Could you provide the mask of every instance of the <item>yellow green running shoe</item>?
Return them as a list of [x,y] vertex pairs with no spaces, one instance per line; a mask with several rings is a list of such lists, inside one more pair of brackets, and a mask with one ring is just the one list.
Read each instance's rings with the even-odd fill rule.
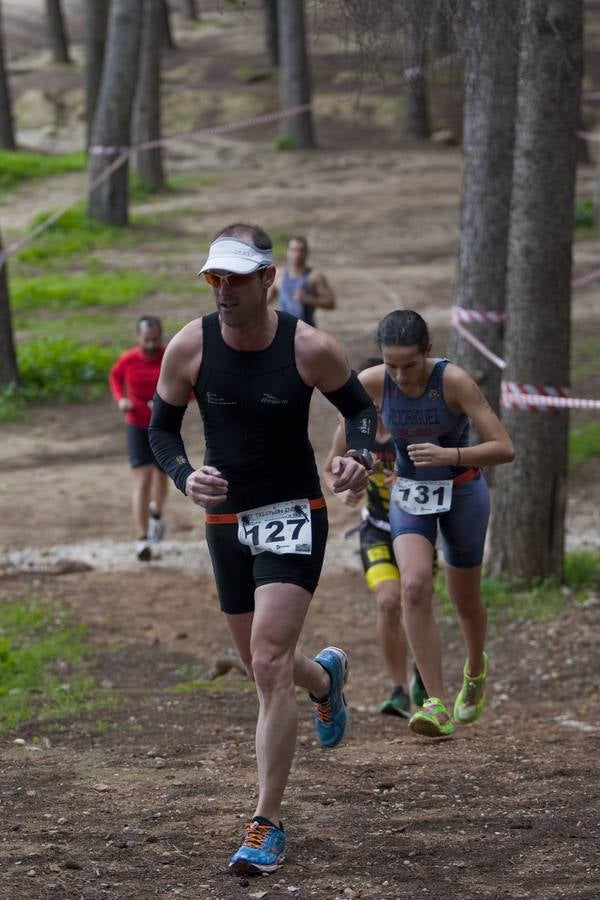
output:
[[447,737],[453,734],[455,730],[455,725],[450,716],[447,710],[439,698],[431,697],[424,701],[423,707],[416,712],[411,718],[409,722],[409,727],[411,731],[417,734],[432,737]]
[[468,674],[468,660],[465,664],[463,674],[463,686],[455,701],[454,708],[454,718],[458,724],[469,724],[475,721],[481,714],[485,706],[485,687],[488,670],[489,659],[487,653],[483,652],[483,670],[478,676],[473,677]]

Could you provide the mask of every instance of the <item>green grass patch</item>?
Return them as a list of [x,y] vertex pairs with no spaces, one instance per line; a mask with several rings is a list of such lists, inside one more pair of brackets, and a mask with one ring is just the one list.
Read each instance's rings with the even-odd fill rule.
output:
[[[556,617],[563,611],[565,603],[563,588],[567,588],[570,593],[570,600],[576,603],[583,603],[591,592],[600,589],[600,552],[574,552],[566,554],[565,559],[563,585],[552,579],[536,579],[529,583],[517,578],[483,576],[481,586],[482,597],[487,609],[489,618],[492,623],[505,619],[547,621]],[[444,615],[454,618],[455,611],[447,592],[443,572],[436,577],[435,592],[440,601],[441,608]]]
[[82,624],[73,623],[65,609],[46,608],[36,604],[4,599],[0,604],[0,731],[9,731],[20,723],[34,718],[43,719],[75,715],[108,705],[115,706],[115,696],[105,691],[101,691],[87,671],[91,654],[91,647],[86,641],[86,627]]
[[591,339],[587,340],[579,341],[572,347],[573,360],[571,368],[571,373],[572,379],[581,379],[597,375],[598,373],[598,360],[600,357],[600,340],[596,339]]
[[[140,235],[136,232],[134,219],[128,228],[118,228],[87,218],[84,202],[81,201],[63,214],[59,219],[51,224],[33,240],[31,244],[21,250],[15,257],[19,262],[37,265],[63,264],[64,259],[76,254],[80,257],[78,262],[93,250],[99,247],[117,244],[121,247],[135,245],[140,239]],[[54,211],[43,211],[32,218],[27,230],[29,234],[39,225],[47,221]]]
[[592,199],[576,199],[574,209],[574,235],[576,239],[591,237],[597,235],[600,231],[594,220],[594,205]]
[[573,427],[570,431],[569,436],[569,465],[572,470],[581,465],[594,456],[600,456],[600,421],[591,421]]
[[218,678],[214,680],[196,679],[183,681],[169,688],[168,691],[173,694],[210,693],[218,693],[226,689],[230,689],[238,691],[243,690],[249,692],[255,692],[256,690],[254,683],[242,678],[228,679],[224,681]]
[[17,150],[19,151],[0,150],[0,189],[7,190],[29,180],[74,171],[80,171],[86,168],[87,162],[85,154],[81,151],[67,154],[53,155]]
[[136,270],[115,271],[63,274],[51,273],[31,278],[15,277],[11,278],[10,287],[12,309],[16,312],[30,312],[34,310],[63,310],[84,307],[110,307],[126,305],[135,302],[154,288],[154,282],[151,276]]

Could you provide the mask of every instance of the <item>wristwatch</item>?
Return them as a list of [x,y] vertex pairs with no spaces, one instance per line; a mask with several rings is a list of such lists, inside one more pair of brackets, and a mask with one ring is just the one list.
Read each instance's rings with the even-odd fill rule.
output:
[[373,470],[374,464],[374,460],[370,451],[366,449],[349,449],[344,455],[345,457],[354,459],[359,462],[369,471]]

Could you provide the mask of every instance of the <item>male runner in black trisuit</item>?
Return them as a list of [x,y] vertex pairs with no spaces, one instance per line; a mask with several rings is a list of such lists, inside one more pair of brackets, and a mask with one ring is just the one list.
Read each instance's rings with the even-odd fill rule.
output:
[[[334,646],[323,649],[312,661],[295,647],[321,570],[327,533],[327,514],[307,429],[310,397],[316,386],[345,416],[347,453],[331,462],[335,491],[364,490],[372,463],[369,451],[378,425],[375,409],[334,338],[268,306],[266,294],[275,277],[270,237],[257,226],[234,224],[221,231],[211,243],[209,256],[201,271],[214,289],[217,312],[190,322],[173,338],[166,351],[154,403],[150,434],[155,457],[179,488],[194,502],[206,508],[207,537],[221,605],[242,660],[256,683],[259,705],[256,739],[259,797],[243,843],[229,863],[236,874],[268,872],[278,868],[285,855],[285,833],[278,817],[296,743],[297,713],[294,684],[306,688],[316,704],[316,729],[322,745],[333,748],[343,738],[348,717],[342,690],[347,676],[347,655]],[[188,461],[179,430],[191,389],[195,394],[202,416],[207,447],[204,464],[197,469]]]

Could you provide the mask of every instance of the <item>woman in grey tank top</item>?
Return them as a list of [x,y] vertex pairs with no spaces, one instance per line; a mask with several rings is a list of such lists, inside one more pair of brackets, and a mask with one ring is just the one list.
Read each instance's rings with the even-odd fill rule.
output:
[[[480,716],[485,704],[485,685],[488,669],[488,656],[485,652],[486,612],[480,596],[481,566],[489,512],[489,493],[481,468],[511,462],[514,456],[513,443],[490,405],[467,372],[447,360],[430,356],[431,346],[427,325],[418,313],[408,310],[395,310],[379,323],[377,337],[384,363],[362,372],[360,378],[381,414],[383,422],[395,441],[397,478],[391,495],[390,522],[395,556],[401,573],[403,610],[405,630],[429,697],[408,723],[413,732],[431,737],[450,737],[457,724],[470,724]],[[432,560],[439,526],[442,538],[448,591],[457,611],[467,651],[462,688],[456,697],[451,715],[445,703],[440,640],[432,609]],[[472,420],[482,441],[469,445],[469,425]]]

